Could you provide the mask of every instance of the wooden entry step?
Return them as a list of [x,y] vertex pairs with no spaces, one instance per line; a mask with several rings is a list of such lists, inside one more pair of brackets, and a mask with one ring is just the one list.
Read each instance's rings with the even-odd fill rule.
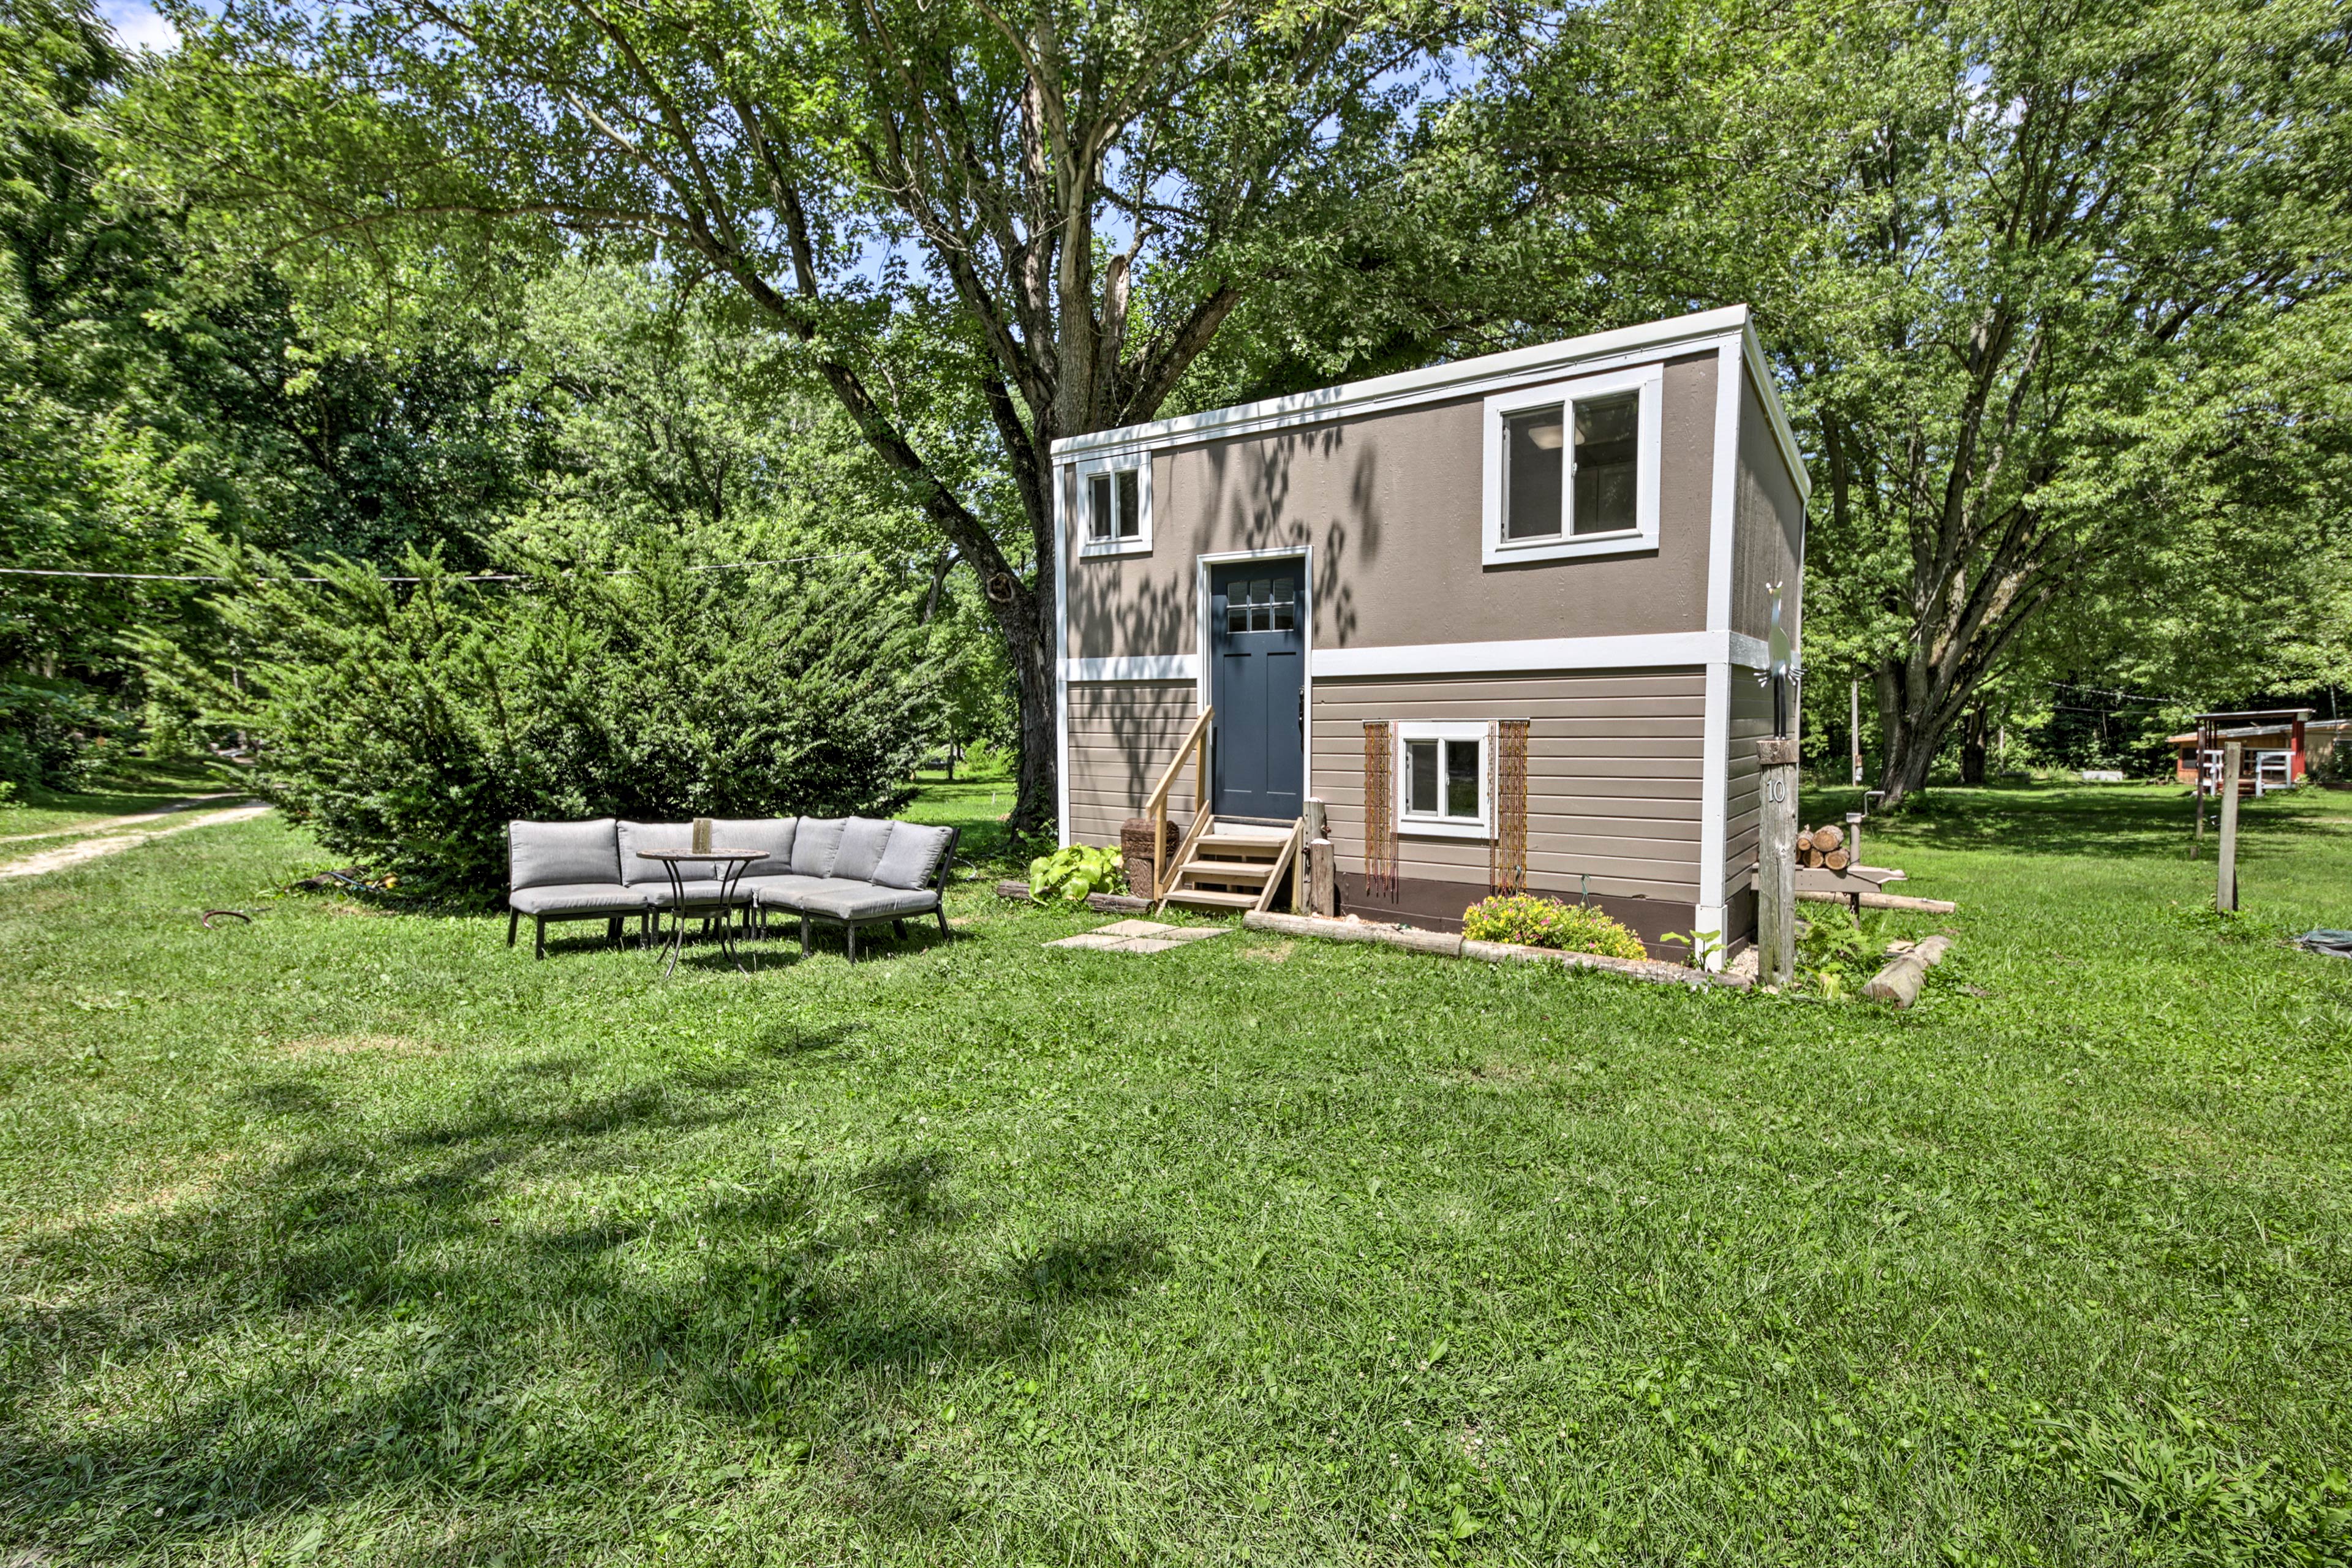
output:
[[1211,817],[1187,837],[1178,863],[1170,876],[1160,903],[1208,910],[1266,910],[1281,883],[1283,874],[1296,861],[1303,832],[1303,821],[1283,826],[1223,822]]

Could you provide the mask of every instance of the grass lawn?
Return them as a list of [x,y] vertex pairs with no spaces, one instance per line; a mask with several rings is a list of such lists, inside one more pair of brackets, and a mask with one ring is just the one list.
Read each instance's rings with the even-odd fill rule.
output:
[[[974,880],[955,897],[956,939],[919,938],[851,969],[835,948],[742,976],[692,951],[675,978],[576,925],[535,965],[495,918],[401,916],[275,889],[322,858],[274,818],[184,835],[0,892],[0,1561],[226,1563],[2157,1563],[2344,1561],[2352,1428],[2352,965],[2289,950],[2280,931],[2352,923],[2352,795],[2273,797],[2246,810],[2245,919],[2204,917],[2212,864],[2187,859],[2183,795],[2132,786],[1948,791],[1868,848],[1960,904],[1958,949],[1909,1015],[1234,933],[1152,957],[1044,951],[1094,919],[1002,907]],[[986,783],[936,792],[926,815],[985,818]],[[205,931],[198,910],[247,907],[254,923]]]
[[[157,809],[192,797],[236,789],[236,781],[224,767],[194,762],[163,762],[131,758],[88,790],[68,793],[34,786],[13,786],[0,793],[0,837],[66,832],[107,818]],[[0,843],[0,857],[7,857],[12,847]]]

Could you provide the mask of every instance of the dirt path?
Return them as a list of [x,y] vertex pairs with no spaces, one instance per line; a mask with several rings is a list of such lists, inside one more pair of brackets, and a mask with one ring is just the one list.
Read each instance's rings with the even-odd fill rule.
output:
[[[273,809],[266,804],[254,804],[226,810],[199,814],[145,830],[80,839],[77,842],[0,864],[0,879],[42,875],[109,856],[160,837],[195,828],[252,819]],[[124,822],[156,821],[174,815],[169,811],[121,819]]]
[[155,821],[197,807],[222,801],[240,798],[239,792],[221,792],[184,799],[149,811],[74,824],[31,833],[0,836],[0,844],[16,843],[102,832],[131,827]]

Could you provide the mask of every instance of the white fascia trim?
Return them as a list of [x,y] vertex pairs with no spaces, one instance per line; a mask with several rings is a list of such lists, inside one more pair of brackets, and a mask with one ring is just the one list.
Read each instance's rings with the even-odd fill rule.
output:
[[1201,671],[1198,658],[1189,654],[1066,658],[1062,661],[1065,679],[1070,682],[1134,681],[1198,682]]
[[1327,679],[1507,672],[1550,672],[1626,668],[1707,666],[1761,658],[1762,643],[1737,632],[1694,632],[1313,649],[1309,659],[1312,675]]
[[1545,374],[1593,372],[1692,348],[1748,330],[1750,310],[1743,304],[1536,346],[1204,413],[1061,438],[1051,447],[1055,458],[1227,437],[1495,391]]
[[1209,569],[1212,564],[1259,559],[1297,559],[1300,563],[1299,601],[1303,654],[1302,691],[1307,721],[1302,736],[1302,799],[1313,797],[1312,761],[1313,757],[1314,682],[1319,656],[1314,646],[1314,582],[1312,545],[1304,542],[1294,545],[1198,554],[1195,564],[1196,712],[1210,707],[1211,653],[1207,606],[1209,600]]
[[1811,482],[1751,318],[1744,325],[1740,335],[1744,360],[1769,418],[1777,444],[1799,492],[1801,502],[1809,500]]

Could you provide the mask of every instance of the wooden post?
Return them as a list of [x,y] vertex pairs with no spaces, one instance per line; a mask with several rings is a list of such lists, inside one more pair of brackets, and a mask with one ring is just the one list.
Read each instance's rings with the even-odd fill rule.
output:
[[1786,984],[1793,975],[1798,742],[1793,737],[1762,739],[1757,742],[1761,801],[1757,888],[1760,984]]
[[2225,744],[2223,755],[2217,875],[2217,910],[2234,913],[2239,907],[2235,861],[2240,777],[2242,751],[2242,742],[2231,741]]
[[1852,682],[1850,727],[1852,781],[1853,786],[1860,787],[1864,780],[1864,765],[1859,722],[1859,683],[1857,679]]
[[[1292,882],[1293,913],[1328,915],[1333,912],[1323,894],[1330,870],[1327,803],[1311,796],[1303,802],[1301,847]],[[1316,850],[1318,844],[1322,847],[1319,868]]]

